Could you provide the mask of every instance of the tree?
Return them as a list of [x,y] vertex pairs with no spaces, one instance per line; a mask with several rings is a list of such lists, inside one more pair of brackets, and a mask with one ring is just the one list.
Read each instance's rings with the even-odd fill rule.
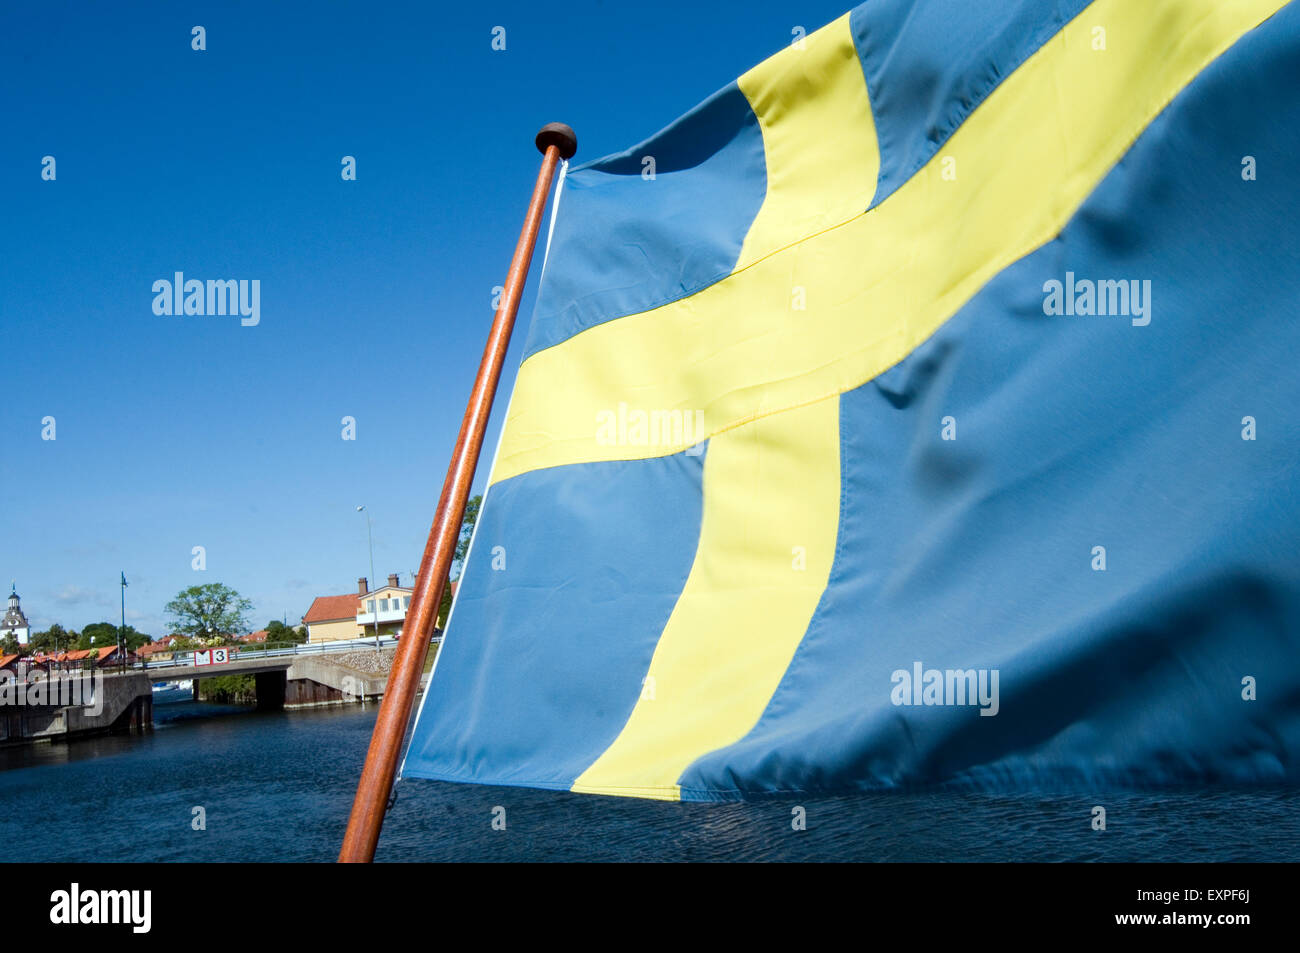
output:
[[[118,624],[107,622],[97,622],[85,627],[75,641],[76,648],[83,649],[117,646],[120,628]],[[125,638],[127,649],[133,650],[152,641],[151,637],[140,632],[132,626],[128,625],[121,631]],[[64,647],[67,647],[66,635]]]
[[7,655],[12,654],[18,654],[20,646],[15,635],[11,632],[7,632],[4,637],[0,641],[0,651]]
[[246,618],[253,604],[234,590],[219,582],[186,588],[165,606],[174,630],[199,640],[222,637],[246,630],[248,626]]
[[223,703],[245,704],[256,702],[256,675],[226,675],[201,679],[199,683],[199,696],[201,700]]
[[436,622],[445,623],[452,605],[452,580],[459,579],[469,548],[470,543],[483,500],[482,494],[473,496],[467,503],[465,513],[455,551],[452,570],[444,587]]
[[307,633],[303,627],[289,627],[279,620],[273,620],[266,625],[267,639],[267,644],[276,643],[305,643],[307,639]]
[[88,625],[83,628],[78,645],[79,648],[95,648],[107,646],[115,646],[117,642],[117,627],[107,622],[101,622]]
[[458,578],[468,553],[470,543],[481,507],[483,498],[481,494],[473,496],[467,503],[466,508],[454,555],[453,564],[455,575]]
[[74,646],[80,637],[80,632],[65,630],[60,624],[55,623],[47,630],[31,634],[30,646],[33,651],[53,653],[68,650]]

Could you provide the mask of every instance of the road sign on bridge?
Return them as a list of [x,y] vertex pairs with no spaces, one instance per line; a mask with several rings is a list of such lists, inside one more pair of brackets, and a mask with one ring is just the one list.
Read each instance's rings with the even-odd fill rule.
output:
[[217,665],[228,663],[231,659],[230,649],[224,648],[216,648],[208,650],[195,651],[193,664],[196,666]]

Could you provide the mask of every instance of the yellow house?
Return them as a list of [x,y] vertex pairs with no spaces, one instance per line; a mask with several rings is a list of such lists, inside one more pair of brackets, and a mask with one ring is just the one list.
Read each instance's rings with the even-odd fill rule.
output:
[[411,600],[413,589],[400,587],[397,574],[389,574],[387,585],[372,592],[366,592],[367,579],[359,579],[359,605],[356,616],[356,622],[362,629],[362,636],[375,634],[377,618],[379,636],[400,635]]
[[358,596],[351,594],[316,597],[308,611],[301,619],[308,632],[308,643],[316,643],[358,638],[361,634],[356,619],[358,608]]
[[383,636],[400,635],[413,590],[399,585],[397,574],[389,574],[388,585],[374,591],[369,591],[367,578],[363,577],[358,580],[358,591],[354,594],[317,597],[301,620],[307,629],[309,644],[363,638],[374,634],[377,613],[379,634]]

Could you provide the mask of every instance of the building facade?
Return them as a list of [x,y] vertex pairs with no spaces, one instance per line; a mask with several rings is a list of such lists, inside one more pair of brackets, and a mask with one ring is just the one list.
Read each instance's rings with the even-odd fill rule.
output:
[[21,609],[19,596],[16,591],[16,582],[11,585],[7,610],[0,625],[0,638],[13,636],[20,645],[27,645],[30,638],[30,627],[27,619]]
[[389,574],[387,586],[371,591],[365,577],[359,578],[357,593],[317,597],[301,620],[307,631],[309,644],[363,638],[374,634],[377,619],[379,635],[384,636],[401,634],[413,589],[400,586],[398,574]]
[[[359,593],[360,599],[356,620],[362,631],[361,636],[374,635],[377,631],[380,636],[400,635],[410,603],[413,589],[400,587],[397,574],[389,574],[387,585],[372,592]],[[359,589],[363,589],[367,581],[363,578],[358,581]]]

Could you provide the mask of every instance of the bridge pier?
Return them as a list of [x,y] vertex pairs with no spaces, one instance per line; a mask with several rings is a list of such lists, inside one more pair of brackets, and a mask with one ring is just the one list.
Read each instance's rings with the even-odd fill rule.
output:
[[308,678],[297,678],[288,680],[288,689],[285,702],[288,709],[315,707],[347,703],[356,700],[347,696],[338,688],[324,684]]
[[129,731],[134,734],[141,734],[152,729],[152,693],[136,697],[129,707]]

